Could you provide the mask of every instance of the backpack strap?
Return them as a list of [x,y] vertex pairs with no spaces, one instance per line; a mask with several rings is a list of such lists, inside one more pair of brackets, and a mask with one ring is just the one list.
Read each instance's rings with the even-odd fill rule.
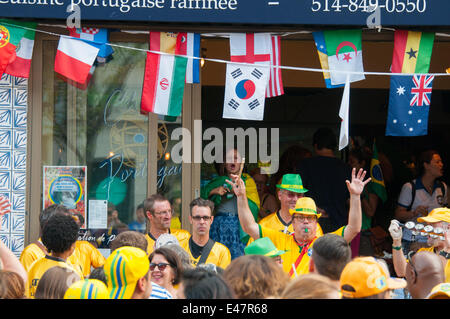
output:
[[414,180],[413,180],[409,182],[411,184],[412,188],[412,198],[410,204],[407,208],[407,211],[410,211],[414,202],[416,193],[416,186]]
[[215,243],[215,241],[210,238],[207,243],[204,247],[202,251],[201,257],[200,258],[197,264],[197,266],[200,264],[205,263],[211,251],[211,250]]

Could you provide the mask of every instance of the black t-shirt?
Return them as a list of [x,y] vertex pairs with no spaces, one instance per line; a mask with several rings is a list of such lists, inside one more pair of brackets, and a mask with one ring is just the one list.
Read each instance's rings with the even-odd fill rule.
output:
[[297,164],[297,172],[302,177],[303,185],[309,191],[303,195],[313,198],[317,206],[325,210],[329,216],[333,226],[337,229],[348,223],[348,212],[347,201],[349,197],[349,193],[345,181],[347,180],[351,181],[351,169],[349,165],[334,157],[318,156],[304,159]]
[[192,236],[189,240],[189,247],[192,255],[196,260],[202,254],[203,250],[203,248],[207,245],[203,246],[200,246],[195,243],[192,239]]

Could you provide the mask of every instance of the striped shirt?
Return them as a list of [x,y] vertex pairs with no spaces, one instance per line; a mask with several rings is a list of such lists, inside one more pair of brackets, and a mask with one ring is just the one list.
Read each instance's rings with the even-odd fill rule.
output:
[[168,290],[153,282],[151,282],[152,286],[152,291],[150,296],[149,299],[173,299],[173,297],[169,292]]

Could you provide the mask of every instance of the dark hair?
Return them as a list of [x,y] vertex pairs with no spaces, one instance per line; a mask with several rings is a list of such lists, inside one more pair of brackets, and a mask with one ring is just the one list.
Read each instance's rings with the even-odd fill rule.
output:
[[180,282],[180,278],[183,271],[183,267],[180,258],[177,254],[177,253],[170,249],[165,247],[160,247],[152,252],[149,257],[149,261],[151,262],[154,256],[157,254],[164,256],[164,257],[170,265],[173,270],[175,275],[172,284],[176,285]]
[[[156,201],[161,202],[168,201],[168,199],[162,195],[160,194],[154,194],[144,200],[143,204],[145,214],[148,210],[153,216],[154,214],[154,205]],[[148,217],[146,213],[145,215],[148,220]]]
[[49,252],[56,253],[62,253],[68,251],[71,247],[77,240],[79,230],[79,226],[76,222],[72,216],[64,214],[56,214],[49,219],[45,225],[43,230],[42,237],[42,242]]
[[203,268],[195,268],[184,271],[182,275],[181,282],[183,283],[184,291],[184,295],[186,299],[233,299],[234,297],[231,289],[221,276],[216,273]]
[[314,133],[313,138],[313,146],[316,145],[317,149],[321,150],[322,149],[324,148],[334,150],[337,146],[337,140],[336,136],[333,131],[333,130],[328,127],[321,127]]
[[190,213],[192,216],[192,210],[195,206],[204,207],[209,207],[211,212],[211,215],[214,211],[214,203],[210,200],[204,199],[200,197],[191,201],[190,206]]
[[144,234],[141,233],[136,231],[125,231],[120,233],[119,233],[116,238],[112,241],[110,245],[111,253],[115,250],[121,247],[126,246],[136,247],[141,249],[146,252],[148,247],[148,242]]
[[351,156],[355,158],[356,158],[359,163],[365,162],[365,164],[363,168],[368,171],[369,171],[370,168],[371,154],[369,154],[363,149],[359,147],[352,149],[349,153],[349,157]]
[[63,299],[65,293],[70,286],[81,278],[72,270],[68,268],[59,266],[54,266],[45,271],[38,283],[35,294],[34,299]]
[[106,286],[107,284],[107,280],[103,266],[99,266],[101,267],[94,268],[89,275],[89,279],[96,279],[101,281],[105,283]]
[[425,172],[424,163],[428,163],[429,164],[433,158],[433,157],[435,154],[439,155],[439,154],[436,150],[430,149],[432,150],[428,150],[421,152],[417,160],[417,177],[421,177]]
[[346,240],[342,237],[335,234],[325,234],[317,239],[314,243],[312,249],[312,258],[318,273],[333,280],[339,280],[343,269],[351,259],[351,250]]
[[44,227],[48,220],[54,215],[58,213],[69,214],[71,214],[69,210],[66,206],[58,204],[54,204],[49,206],[42,211],[39,216],[39,220],[40,226],[41,236]]

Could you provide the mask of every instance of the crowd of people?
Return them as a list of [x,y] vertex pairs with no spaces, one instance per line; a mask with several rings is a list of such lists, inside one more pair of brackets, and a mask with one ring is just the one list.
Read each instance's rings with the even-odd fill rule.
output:
[[[42,299],[269,299],[419,299],[450,298],[450,210],[447,206],[447,185],[442,181],[443,163],[436,151],[425,151],[419,159],[419,172],[417,178],[402,187],[394,217],[390,222],[388,230],[392,243],[392,251],[380,257],[364,246],[362,234],[369,229],[378,204],[384,199],[373,190],[371,177],[367,177],[368,158],[355,151],[351,152],[348,165],[334,156],[335,138],[329,130],[321,129],[314,136],[314,155],[305,153],[300,161],[276,176],[275,191],[270,191],[270,183],[260,168],[249,174],[243,173],[242,157],[235,148],[225,153],[224,164],[218,165],[219,176],[202,189],[201,196],[190,203],[189,220],[191,231],[171,228],[173,208],[169,200],[159,193],[149,196],[139,208],[145,221],[145,233],[140,225],[120,232],[109,246],[110,254],[105,258],[94,244],[78,239],[82,221],[63,205],[52,205],[39,213],[40,238],[26,247],[18,259],[0,240],[0,298],[17,299],[25,298]],[[0,201],[0,216],[9,213],[9,201],[3,197]]]

